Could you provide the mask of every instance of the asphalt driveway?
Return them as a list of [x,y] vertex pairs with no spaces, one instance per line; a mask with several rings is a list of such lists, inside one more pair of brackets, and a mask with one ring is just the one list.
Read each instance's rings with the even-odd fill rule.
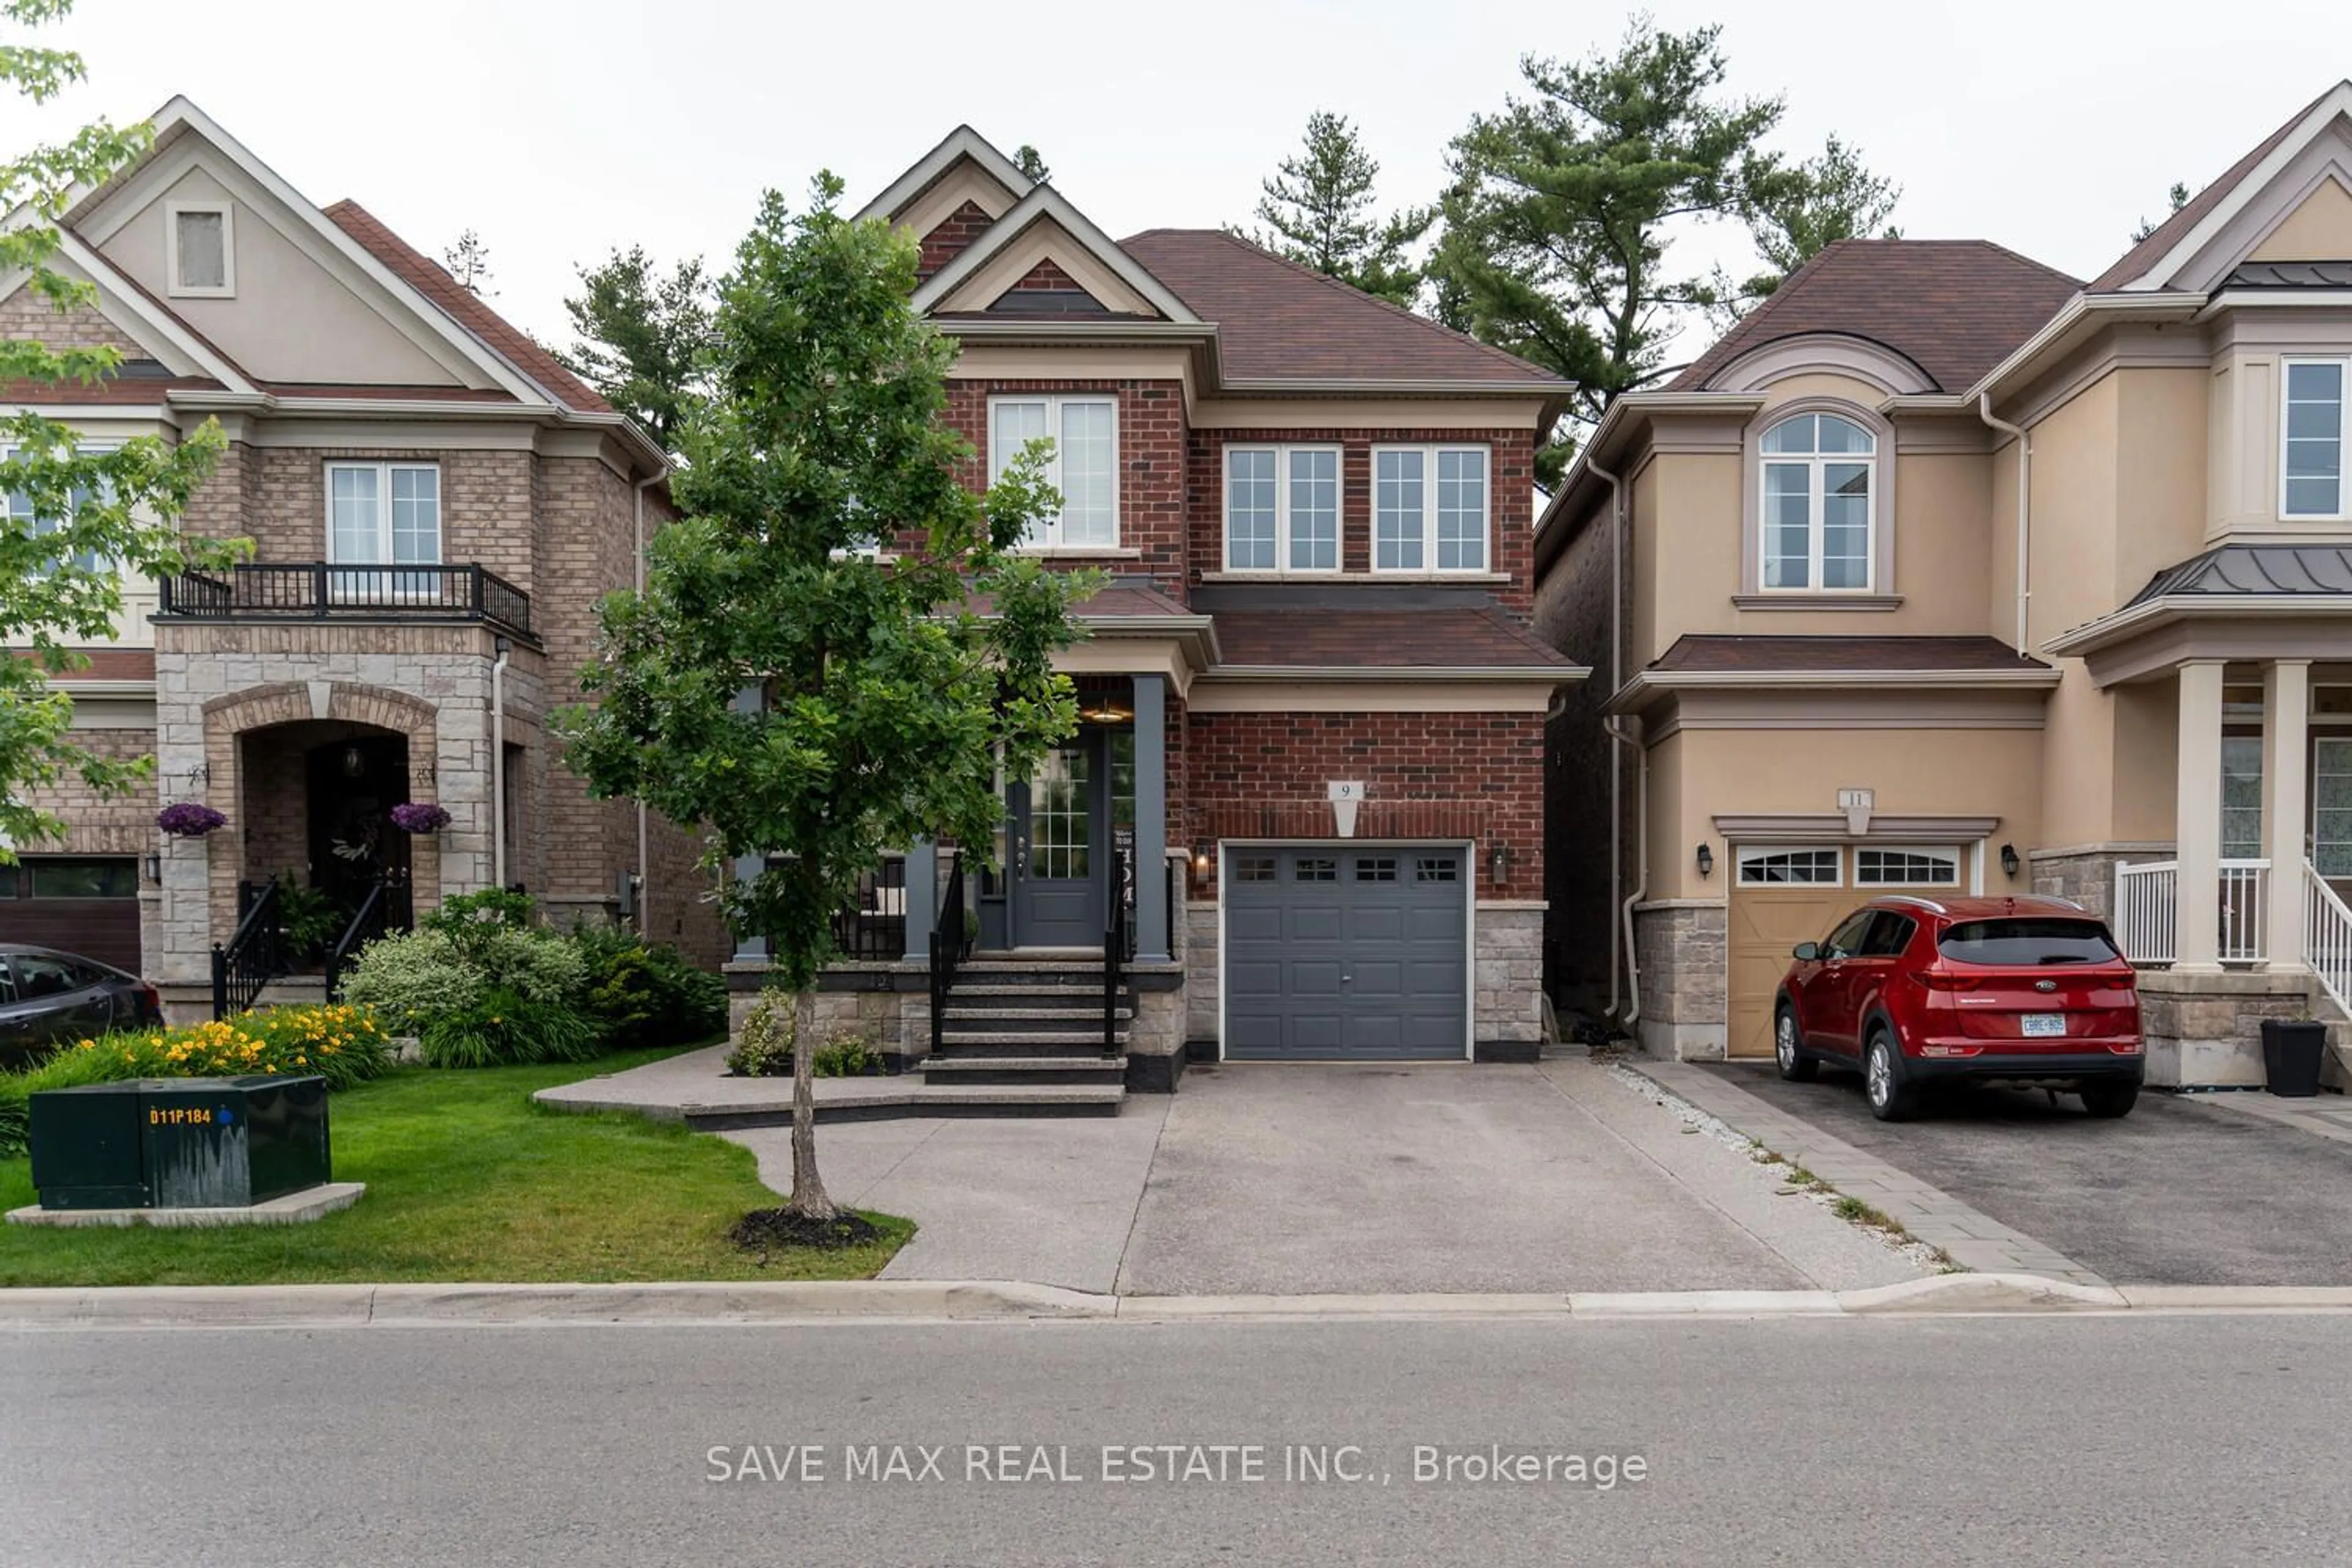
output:
[[1856,1075],[1826,1068],[1815,1084],[1784,1083],[1769,1064],[1718,1063],[1709,1072],[2047,1245],[2117,1284],[2352,1285],[2352,1144],[2263,1121],[2230,1108],[2151,1091],[2121,1121],[2091,1120],[2073,1096],[2001,1089],[1968,1089],[1929,1105],[1911,1122],[1882,1123],[1871,1117]]
[[[1654,1100],[1586,1061],[1535,1065],[1249,1065],[1191,1069],[1175,1097],[1133,1096],[1115,1119],[933,1119],[825,1125],[818,1132],[819,1163],[835,1199],[916,1219],[919,1233],[886,1270],[885,1278],[1020,1279],[1132,1295],[1850,1289],[1917,1277],[1919,1266],[1808,1200],[1791,1195],[1740,1146],[1694,1133]],[[771,1186],[790,1187],[789,1132],[765,1128],[726,1134],[755,1150]]]

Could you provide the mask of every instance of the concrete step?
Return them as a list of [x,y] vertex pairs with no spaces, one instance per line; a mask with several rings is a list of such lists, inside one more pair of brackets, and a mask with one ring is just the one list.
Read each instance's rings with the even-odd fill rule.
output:
[[1096,1055],[1089,1057],[929,1057],[921,1068],[929,1086],[1082,1084],[1117,1087],[1125,1082],[1126,1057]]
[[[1119,1085],[1036,1083],[1007,1085],[915,1085],[903,1079],[878,1080],[871,1090],[816,1103],[815,1120],[827,1122],[924,1117],[1026,1117],[1117,1116],[1127,1096]],[[776,1101],[753,1104],[690,1106],[684,1108],[686,1124],[698,1131],[723,1131],[790,1125],[793,1116],[788,1092]]]
[[[1099,1029],[1092,1031],[1042,1031],[1038,1030],[971,1031],[950,1027],[942,1031],[938,1056],[1011,1058],[1053,1055],[1104,1055],[1106,1043]],[[1119,1051],[1129,1045],[1128,1031],[1120,1030],[1110,1042]]]
[[[1103,1007],[1042,1007],[1029,1006],[969,1007],[951,1000],[942,1015],[948,1027],[979,1031],[1034,1026],[1042,1028],[1092,1029],[1099,1034],[1106,1019]],[[1122,1007],[1115,1010],[1115,1018],[1123,1024],[1133,1019],[1132,1009]]]

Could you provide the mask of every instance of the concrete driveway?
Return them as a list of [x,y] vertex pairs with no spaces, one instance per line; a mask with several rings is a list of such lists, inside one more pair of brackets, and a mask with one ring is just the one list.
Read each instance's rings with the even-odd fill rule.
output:
[[[1121,1294],[1328,1293],[1853,1288],[1916,1277],[1917,1266],[1809,1201],[1779,1194],[1773,1173],[1591,1064],[1572,1061],[1532,1065],[1237,1066],[1191,1069],[1175,1097],[1134,1097],[1114,1120],[927,1120],[825,1125],[819,1130],[820,1163],[835,1199],[915,1218],[922,1228],[885,1278],[1014,1279]],[[788,1133],[761,1130],[727,1134],[756,1150],[770,1185],[789,1187]]]
[[1932,1102],[1914,1122],[1881,1123],[1870,1115],[1856,1075],[1825,1068],[1815,1084],[1784,1083],[1768,1064],[1708,1064],[1707,1071],[2082,1263],[2116,1284],[2352,1285],[2352,1139],[2319,1135],[2262,1114],[2289,1102],[2232,1104],[2267,1097],[2144,1093],[2131,1115],[2115,1122],[2090,1119],[2073,1097],[2019,1090],[1976,1089]]

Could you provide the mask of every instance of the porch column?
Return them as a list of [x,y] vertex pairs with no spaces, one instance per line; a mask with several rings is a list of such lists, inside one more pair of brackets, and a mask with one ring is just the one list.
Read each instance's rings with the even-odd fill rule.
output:
[[1135,744],[1135,826],[1133,848],[1136,897],[1137,963],[1163,963],[1171,961],[1167,892],[1168,889],[1165,730],[1165,676],[1138,675],[1133,678]]
[[[736,962],[765,961],[769,957],[768,944],[764,934],[738,933],[734,958]],[[735,858],[733,875],[737,880],[749,880],[760,875],[764,868],[764,856],[758,853],[748,853]],[[761,711],[763,704],[763,694],[760,686],[751,685],[741,688],[732,704],[738,712],[755,713]]]
[[2265,673],[2263,775],[2263,849],[2270,864],[2264,924],[2265,954],[2270,970],[2299,971],[2304,968],[2305,826],[2308,819],[2306,769],[2310,661],[2279,659],[2269,666]]
[[938,907],[937,876],[938,856],[935,841],[920,837],[908,845],[904,862],[904,900],[905,959],[910,962],[928,962]]
[[2221,775],[2222,664],[2219,661],[2194,661],[2180,666],[2178,678],[2177,803],[2177,875],[2175,972],[2219,972]]

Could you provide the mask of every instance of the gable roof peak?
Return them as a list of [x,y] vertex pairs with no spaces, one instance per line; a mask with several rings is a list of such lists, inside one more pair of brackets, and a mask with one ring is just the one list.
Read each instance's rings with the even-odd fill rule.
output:
[[1024,174],[1014,162],[968,123],[960,123],[931,149],[853,216],[860,220],[877,216],[894,218],[960,163],[971,163],[993,180],[1017,203],[1040,184]]

